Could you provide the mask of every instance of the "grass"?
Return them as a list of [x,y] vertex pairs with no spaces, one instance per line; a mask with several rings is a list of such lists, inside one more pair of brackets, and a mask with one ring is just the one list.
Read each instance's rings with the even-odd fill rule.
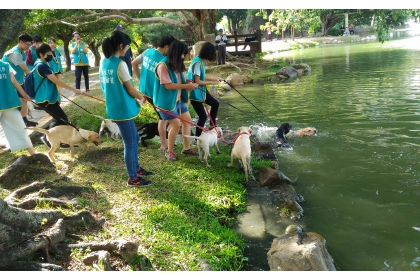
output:
[[[246,206],[245,176],[239,169],[237,163],[231,168],[227,168],[230,158],[231,146],[220,145],[221,152],[218,156],[212,148],[212,158],[208,161],[213,167],[207,168],[194,156],[181,155],[182,144],[178,144],[175,148],[178,160],[174,162],[167,161],[162,152],[158,151],[160,145],[156,140],[152,140],[147,148],[139,146],[139,158],[141,166],[155,173],[150,179],[154,184],[146,188],[137,188],[127,189],[126,184],[127,176],[123,156],[123,142],[104,139],[102,146],[98,148],[89,143],[85,152],[81,147],[76,149],[76,158],[71,159],[68,150],[57,150],[58,161],[55,166],[56,173],[37,175],[30,180],[49,181],[58,180],[58,185],[76,185],[92,187],[93,192],[82,193],[77,196],[80,206],[73,208],[60,210],[66,215],[86,210],[98,217],[107,219],[104,227],[99,230],[84,231],[81,235],[83,242],[114,240],[123,239],[140,243],[138,258],[126,267],[120,267],[125,270],[139,270],[139,264],[145,261],[139,256],[146,256],[150,264],[145,268],[153,270],[176,271],[180,270],[193,271],[199,269],[199,259],[206,259],[213,269],[219,271],[237,271],[242,269],[244,260],[243,251],[246,245],[243,240],[231,227],[236,215],[244,210]],[[90,130],[99,131],[100,121],[75,105],[71,103],[63,108],[72,123],[78,127]],[[85,96],[80,96],[73,101],[94,114],[105,116],[105,103]],[[146,116],[156,117],[152,107],[148,105],[142,107],[141,115],[134,120],[138,124],[155,121]],[[18,155],[27,155],[24,151],[3,154],[0,158],[0,167],[5,169]],[[255,176],[261,166],[270,165],[270,161],[253,159],[252,164]],[[91,94],[99,99],[103,98],[99,83],[91,88]],[[46,153],[48,149],[34,138],[33,143],[37,152]],[[70,258],[75,263],[80,263],[79,259],[86,254],[75,250]],[[74,79],[71,72],[64,76],[66,81]],[[91,270],[92,268],[79,266],[78,270]],[[7,192],[0,192],[1,199],[6,196]],[[37,209],[47,205],[39,204]],[[63,175],[69,179],[63,180]],[[15,186],[20,187],[30,183]]]

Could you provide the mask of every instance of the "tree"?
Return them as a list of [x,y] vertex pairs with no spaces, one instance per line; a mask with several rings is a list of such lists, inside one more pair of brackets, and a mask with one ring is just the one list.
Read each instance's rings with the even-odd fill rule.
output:
[[248,15],[248,10],[244,9],[225,9],[223,10],[218,10],[217,17],[217,21],[220,21],[225,15],[227,18],[230,32],[238,31],[239,30],[244,27],[244,25]]
[[14,9],[12,10],[0,9],[0,19],[1,17],[0,26],[0,57],[2,57],[7,48],[12,41],[16,40],[21,29],[23,25],[24,19],[29,10],[24,10]]

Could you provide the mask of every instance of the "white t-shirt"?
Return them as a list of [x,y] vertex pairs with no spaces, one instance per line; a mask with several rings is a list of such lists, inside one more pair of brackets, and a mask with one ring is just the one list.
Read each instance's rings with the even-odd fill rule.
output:
[[131,79],[131,75],[129,74],[128,67],[125,61],[123,61],[118,68],[118,75],[121,80],[123,83],[130,80]]

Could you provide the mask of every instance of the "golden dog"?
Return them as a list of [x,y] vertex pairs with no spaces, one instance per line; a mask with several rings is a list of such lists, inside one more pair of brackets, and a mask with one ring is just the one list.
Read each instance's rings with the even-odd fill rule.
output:
[[70,152],[72,159],[74,156],[74,144],[81,143],[85,149],[87,147],[83,140],[87,140],[94,144],[98,147],[102,142],[97,132],[82,129],[76,130],[74,127],[65,125],[60,125],[52,128],[48,130],[42,128],[36,127],[26,127],[26,129],[33,130],[45,134],[47,139],[50,143],[51,147],[48,153],[49,157],[52,162],[55,162],[55,150],[59,148],[61,143],[68,144],[70,147]]
[[295,130],[291,130],[285,135],[288,137],[293,137],[300,136],[300,137],[312,135],[316,135],[317,133],[317,132],[316,128],[312,127],[308,127],[293,131]]
[[252,132],[252,129],[248,127],[241,127],[236,130],[240,133],[238,135],[234,141],[234,145],[231,154],[231,161],[228,167],[233,167],[233,160],[236,158],[241,160],[245,171],[246,182],[248,182],[248,174],[251,170],[250,162],[251,160],[251,151],[250,136]]

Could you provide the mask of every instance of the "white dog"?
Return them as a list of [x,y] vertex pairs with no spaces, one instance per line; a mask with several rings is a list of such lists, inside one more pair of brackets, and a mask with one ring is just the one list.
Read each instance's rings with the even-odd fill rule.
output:
[[108,137],[110,137],[115,140],[122,139],[118,125],[114,122],[108,119],[106,119],[98,115],[93,115],[96,117],[102,120],[101,126],[100,129],[99,134],[102,138],[103,133],[105,133],[108,140]]
[[223,130],[219,127],[215,127],[209,131],[203,132],[199,137],[195,136],[192,136],[184,135],[184,137],[197,139],[197,145],[199,152],[199,158],[201,162],[203,162],[202,157],[202,149],[204,152],[204,161],[206,165],[206,167],[211,167],[208,163],[208,159],[210,156],[210,147],[215,146],[218,155],[220,152],[218,146],[218,139],[219,135],[223,135]]
[[252,129],[248,127],[241,127],[236,131],[240,132],[234,141],[234,145],[231,154],[231,161],[228,167],[233,167],[233,160],[236,158],[241,160],[244,168],[246,178],[246,182],[248,182],[248,174],[251,170],[251,164],[250,166],[251,158],[251,151],[250,136],[252,132]]

